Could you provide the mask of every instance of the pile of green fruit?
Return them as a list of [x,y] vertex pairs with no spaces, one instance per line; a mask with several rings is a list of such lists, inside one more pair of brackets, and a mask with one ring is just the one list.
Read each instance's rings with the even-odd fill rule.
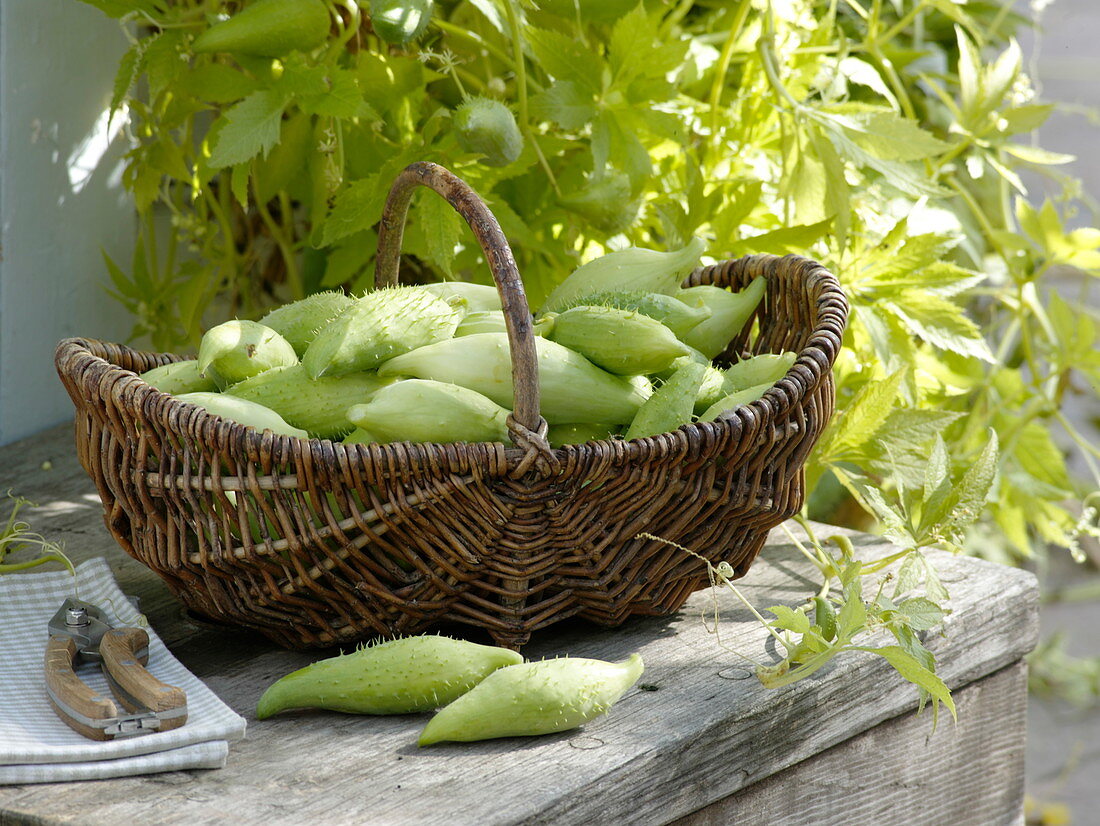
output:
[[[507,420],[514,403],[510,349],[500,300],[496,289],[463,281],[372,290],[359,297],[326,291],[277,308],[258,321],[233,320],[214,327],[203,336],[197,359],[164,365],[141,375],[149,384],[212,413],[255,428],[305,438],[343,439],[344,443],[509,441]],[[578,268],[548,296],[535,319],[541,413],[550,426],[549,439],[554,447],[617,436],[632,439],[668,432],[694,420],[713,420],[722,413],[760,398],[793,364],[795,353],[757,355],[721,371],[711,363],[752,316],[767,286],[761,277],[737,294],[711,285],[680,289],[683,278],[697,266],[704,245],[696,238],[679,251],[663,252],[635,248],[609,253]]]

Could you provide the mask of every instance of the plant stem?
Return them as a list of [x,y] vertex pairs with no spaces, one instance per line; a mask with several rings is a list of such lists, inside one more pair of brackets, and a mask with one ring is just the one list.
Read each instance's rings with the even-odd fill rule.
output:
[[512,37],[521,128],[528,140],[530,140],[540,163],[555,193],[560,197],[561,193],[552,170],[540,147],[529,122],[527,77],[523,47],[523,37],[515,7],[516,0],[505,0],[504,5]]

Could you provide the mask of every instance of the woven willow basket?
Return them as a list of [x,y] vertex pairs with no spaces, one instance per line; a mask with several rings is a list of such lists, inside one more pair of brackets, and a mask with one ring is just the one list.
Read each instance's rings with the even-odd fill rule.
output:
[[56,367],[76,407],[76,444],[80,462],[98,486],[108,528],[125,551],[155,571],[190,610],[219,622],[256,629],[287,648],[327,647],[382,635],[411,634],[452,622],[482,627],[500,644],[518,648],[536,630],[573,615],[611,627],[634,615],[669,615],[709,581],[701,560],[638,533],[653,534],[697,551],[715,564],[724,560],[743,576],[773,527],[799,510],[804,498],[802,465],[833,411],[832,368],[847,315],[847,303],[834,276],[813,261],[797,257],[753,256],[698,269],[684,282],[742,289],[754,278],[767,277],[767,293],[757,313],[758,334],[750,341],[751,324],[728,346],[724,359],[791,349],[799,354],[789,373],[759,400],[708,422],[633,441],[608,440],[550,449],[541,415],[531,317],[511,251],[494,217],[468,186],[438,165],[416,163],[401,174],[390,192],[379,234],[377,283],[395,284],[404,221],[415,186],[424,184],[444,196],[469,224],[483,249],[500,292],[508,323],[516,401],[510,424],[513,446],[495,443],[352,445],[262,433],[207,413],[147,385],[136,374],[180,358],[87,339],[66,339],[56,349]]

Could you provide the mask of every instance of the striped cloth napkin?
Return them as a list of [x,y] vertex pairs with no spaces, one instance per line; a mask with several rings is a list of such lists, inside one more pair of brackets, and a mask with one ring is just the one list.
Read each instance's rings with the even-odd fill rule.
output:
[[[76,580],[66,571],[23,573],[0,576],[0,784],[40,783],[96,779],[198,768],[224,768],[230,742],[244,738],[246,722],[175,659],[152,629],[147,629],[150,638],[148,669],[159,679],[187,692],[188,722],[176,729],[102,742],[89,740],[62,723],[47,699],[44,678],[44,657],[48,634],[46,625],[67,596],[76,596],[103,609],[112,625],[138,625],[140,615],[120,590],[104,558],[96,558],[78,565]],[[101,695],[113,696],[97,664],[78,665],[77,674]]]

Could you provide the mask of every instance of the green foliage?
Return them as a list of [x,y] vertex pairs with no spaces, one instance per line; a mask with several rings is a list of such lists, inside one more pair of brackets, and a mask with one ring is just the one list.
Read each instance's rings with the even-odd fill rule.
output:
[[[192,52],[195,38],[241,4],[206,0],[87,0],[137,30],[119,66],[112,107],[125,109],[135,141],[125,176],[145,228],[129,267],[107,262],[113,293],[136,315],[135,335],[149,335],[158,349],[196,345],[204,327],[234,315],[256,319],[271,305],[341,285],[357,291],[369,285],[381,206],[394,176],[411,161],[435,160],[458,172],[489,202],[509,238],[534,307],[581,262],[623,246],[675,249],[700,236],[715,260],[757,252],[805,254],[837,273],[851,301],[852,315],[836,370],[839,410],[806,467],[811,513],[827,520],[852,499],[907,553],[900,575],[921,582],[933,603],[943,596],[919,550],[935,543],[1020,562],[1053,545],[1073,550],[1079,533],[1095,529],[1075,503],[1100,486],[1100,450],[1060,412],[1070,394],[1093,393],[1100,377],[1097,323],[1084,301],[1051,293],[1051,273],[1068,265],[1100,277],[1100,229],[1079,226],[1078,184],[1067,178],[1057,199],[1030,204],[1021,172],[1048,174],[1069,158],[1037,147],[1027,137],[1053,109],[1036,98],[1013,33],[1024,22],[1008,4],[958,0],[540,0],[452,0],[432,4],[429,27],[403,45],[383,42],[373,31],[366,2],[327,0],[334,24],[325,44],[274,59]],[[430,193],[415,201],[405,239],[405,275],[420,280],[455,277],[490,284],[483,257],[456,215]],[[454,118],[464,99],[495,100],[514,115],[522,149],[494,167],[461,139]],[[1081,483],[1066,469],[1066,447],[1081,451],[1094,478]],[[839,595],[834,650],[841,645],[854,592]],[[892,650],[881,654],[936,697],[928,679]],[[900,606],[859,600],[872,624]],[[171,232],[157,232],[157,215],[171,222]]]

